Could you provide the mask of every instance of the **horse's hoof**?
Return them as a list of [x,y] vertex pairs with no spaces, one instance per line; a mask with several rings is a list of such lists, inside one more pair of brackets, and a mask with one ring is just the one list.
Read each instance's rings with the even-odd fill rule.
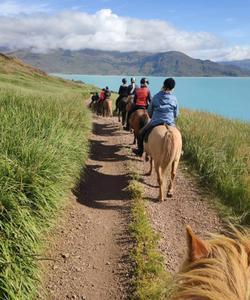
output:
[[172,192],[168,192],[167,195],[168,198],[172,198],[173,197],[173,193]]

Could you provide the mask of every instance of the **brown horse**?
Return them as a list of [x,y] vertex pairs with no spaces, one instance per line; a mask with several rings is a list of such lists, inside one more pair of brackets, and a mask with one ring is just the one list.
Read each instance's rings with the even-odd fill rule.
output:
[[112,115],[112,101],[111,99],[107,99],[103,101],[103,117],[111,117]]
[[169,197],[173,197],[173,182],[175,178],[179,161],[181,155],[182,147],[182,138],[179,130],[176,127],[161,125],[154,128],[149,135],[147,142],[144,142],[144,149],[146,154],[150,156],[150,170],[148,174],[151,175],[152,171],[153,163],[154,160],[155,169],[159,186],[159,200],[164,201],[165,197],[164,195],[166,187],[167,171],[171,169],[170,183],[169,183],[167,195]]
[[136,143],[140,129],[149,122],[150,119],[146,109],[139,109],[137,110],[130,115],[129,122],[130,126],[133,130],[134,135],[134,139],[133,144],[137,144]]
[[184,264],[180,273],[176,275],[175,285],[170,296],[171,300],[250,300],[250,235],[249,231],[237,230],[231,226],[231,230],[226,235],[211,235],[211,240],[203,240],[195,235],[190,226],[187,226],[188,256]]
[[127,112],[132,108],[133,102],[134,97],[130,95],[129,95],[127,99],[126,110]]

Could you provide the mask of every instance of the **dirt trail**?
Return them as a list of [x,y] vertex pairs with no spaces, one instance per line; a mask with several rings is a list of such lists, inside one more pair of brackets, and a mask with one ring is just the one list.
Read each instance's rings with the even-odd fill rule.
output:
[[126,165],[127,158],[124,152],[122,137],[126,138],[126,133],[119,132],[119,124],[113,119],[95,118],[91,143],[90,157],[87,163],[84,179],[72,196],[72,200],[64,213],[64,219],[55,230],[50,242],[49,250],[46,256],[56,260],[45,263],[45,286],[48,294],[41,296],[43,300],[84,299],[88,300],[107,299],[125,299],[127,294],[129,270],[128,258],[130,243],[127,231],[128,225],[129,202],[127,194],[123,190],[127,186]]
[[185,238],[185,224],[191,224],[195,231],[203,234],[207,231],[218,231],[221,225],[217,215],[204,200],[206,196],[195,183],[195,181],[180,168],[177,177],[174,197],[161,204],[156,201],[158,193],[155,176],[147,177],[143,175],[148,167],[142,160],[132,155],[128,156],[128,149],[133,139],[132,135],[122,131],[120,125],[115,118],[104,119],[97,116],[94,120],[94,127],[91,139],[91,148],[84,179],[72,196],[72,200],[63,213],[64,218],[57,227],[48,242],[49,248],[46,256],[54,260],[44,262],[44,285],[47,293],[39,298],[43,300],[83,299],[90,300],[126,299],[128,295],[130,264],[128,256],[131,245],[128,234],[129,206],[128,196],[124,190],[127,185],[127,166],[128,160],[140,172],[145,192],[145,196],[150,199],[148,207],[153,226],[162,236],[160,247],[166,258],[166,266],[171,271],[176,271],[182,260],[186,245]]

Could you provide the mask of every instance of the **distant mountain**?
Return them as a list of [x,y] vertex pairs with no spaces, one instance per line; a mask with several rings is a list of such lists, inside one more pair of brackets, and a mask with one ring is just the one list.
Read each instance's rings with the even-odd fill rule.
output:
[[63,73],[86,74],[124,75],[169,76],[250,76],[250,70],[243,70],[235,66],[229,66],[220,64],[207,60],[194,59],[180,52],[173,51],[162,53],[130,52],[106,51],[87,49],[74,51],[59,49],[50,52],[46,54],[39,54],[24,50],[13,52],[11,54],[16,56],[28,63],[44,70],[50,73]]
[[236,66],[242,68],[240,69],[250,70],[250,59],[245,59],[243,60],[228,61],[220,62],[220,64],[221,64],[229,66]]

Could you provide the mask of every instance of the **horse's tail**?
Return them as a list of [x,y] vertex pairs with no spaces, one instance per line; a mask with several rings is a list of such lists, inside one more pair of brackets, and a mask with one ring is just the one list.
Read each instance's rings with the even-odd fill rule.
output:
[[147,113],[145,114],[140,118],[139,123],[139,129],[143,128],[148,122],[149,121],[149,117]]
[[174,134],[172,130],[169,130],[167,127],[167,130],[165,134],[163,143],[162,147],[162,152],[163,154],[161,166],[163,171],[167,169],[170,165],[174,159],[175,155],[175,143]]

